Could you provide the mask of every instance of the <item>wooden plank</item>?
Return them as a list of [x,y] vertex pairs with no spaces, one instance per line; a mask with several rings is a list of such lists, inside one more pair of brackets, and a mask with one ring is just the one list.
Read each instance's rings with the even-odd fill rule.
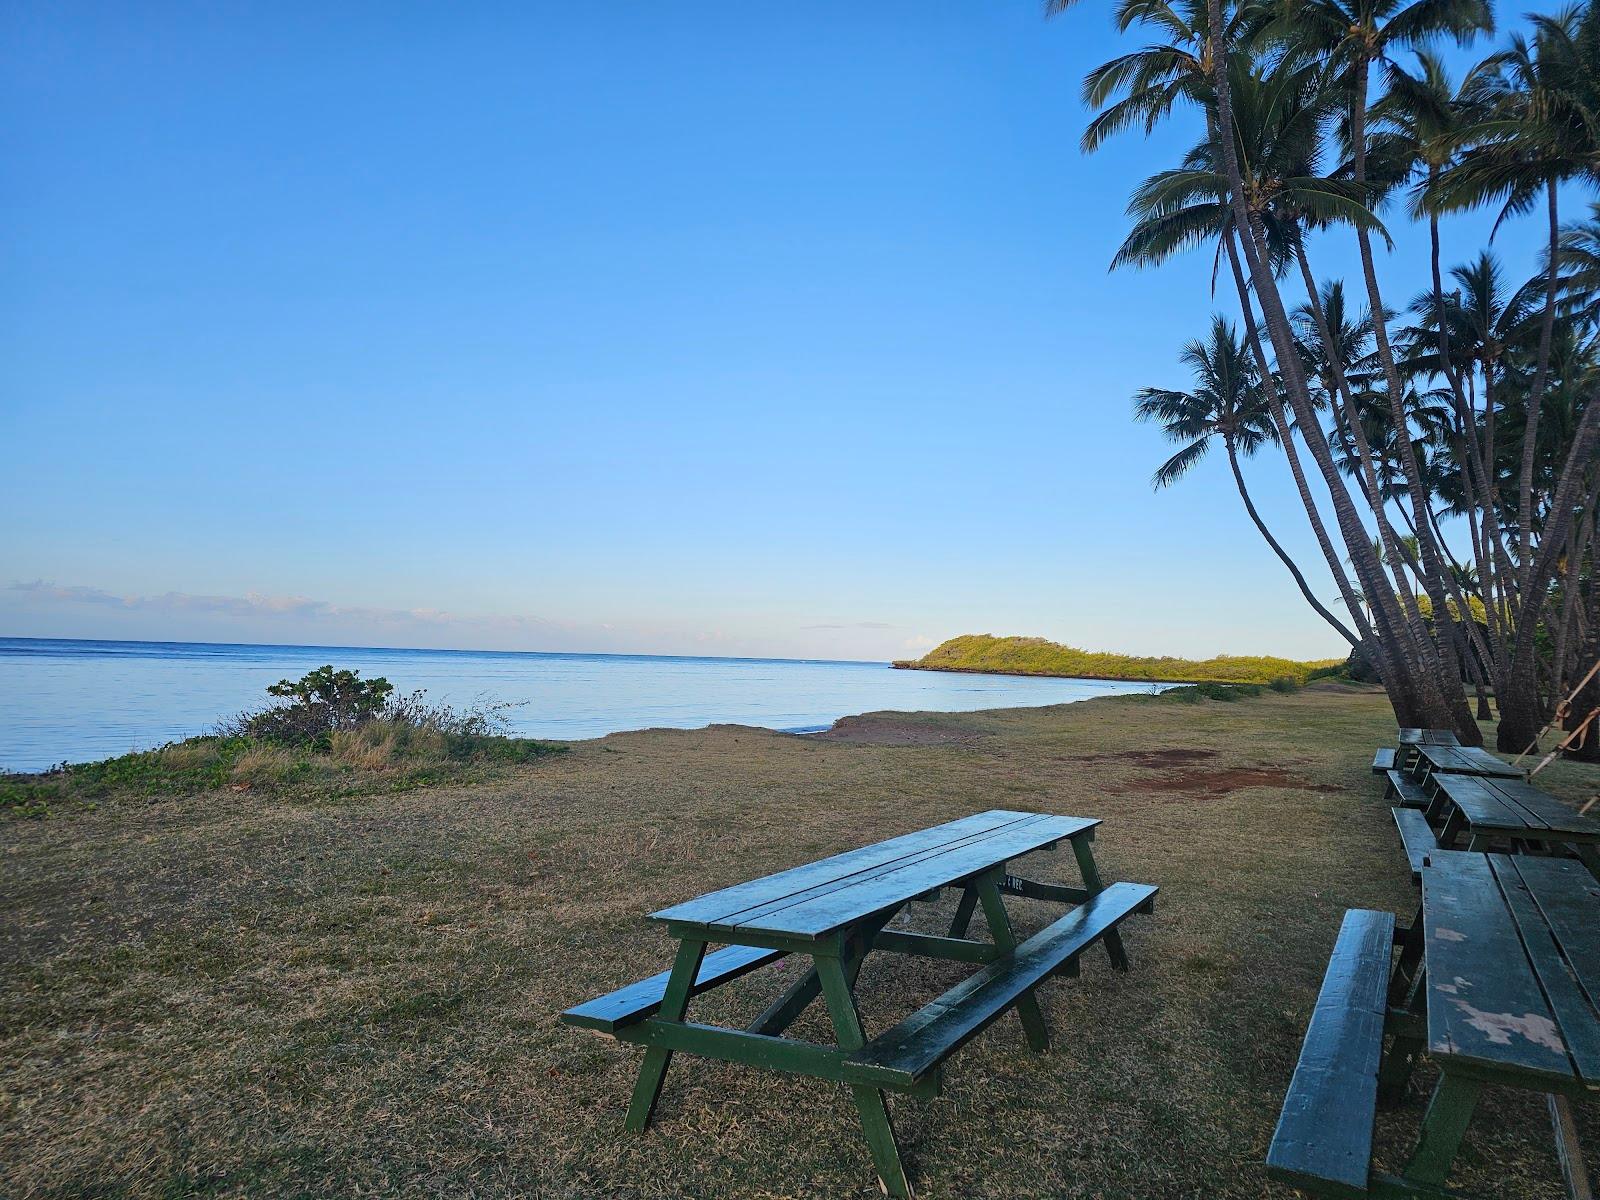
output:
[[1434,784],[1459,811],[1473,830],[1504,832],[1519,836],[1528,830],[1529,822],[1526,811],[1510,803],[1492,788],[1492,781],[1482,777],[1445,773],[1434,776]]
[[1308,1026],[1301,1053],[1267,1157],[1268,1173],[1285,1182],[1337,1196],[1365,1196],[1368,1184],[1395,919],[1392,913],[1352,909],[1346,913]]
[[1391,810],[1399,832],[1405,852],[1410,864],[1413,880],[1418,880],[1429,855],[1439,847],[1433,831],[1425,816],[1415,809],[1396,807]]
[[1438,729],[1404,728],[1399,730],[1398,745],[1420,745],[1424,744],[1456,747],[1460,745],[1457,735],[1452,730]]
[[1551,794],[1524,780],[1502,779],[1485,780],[1486,786],[1501,799],[1522,814],[1530,828],[1542,828],[1565,835],[1560,841],[1600,841],[1600,821],[1580,814],[1572,807]]
[[713,892],[651,914],[653,920],[708,923],[731,912],[735,912],[910,855],[918,851],[1029,818],[1037,814],[1002,810],[991,810],[858,848]]
[[[566,1010],[558,1017],[562,1023],[614,1034],[621,1027],[652,1017],[660,1008],[672,972],[668,970]],[[706,955],[702,960],[690,996],[741,976],[784,957],[783,951],[740,946],[729,946]]]
[[1479,747],[1457,747],[1424,744],[1417,746],[1418,754],[1438,771],[1474,775],[1482,775],[1494,777],[1524,778],[1523,772]]
[[955,938],[896,930],[885,930],[874,936],[872,949],[917,956],[976,963],[986,963],[998,957],[1000,952],[994,944],[963,938]]
[[1387,776],[1388,789],[1391,795],[1400,799],[1405,807],[1420,810],[1426,809],[1429,804],[1428,795],[1424,787],[1408,779],[1400,771],[1390,771]]
[[1381,775],[1398,768],[1398,758],[1396,750],[1392,748],[1381,748],[1375,753],[1371,768],[1373,774]]
[[1576,1079],[1559,1028],[1530,963],[1514,920],[1485,855],[1466,853],[1439,853],[1422,872],[1429,1052],[1436,1058],[1452,1058],[1481,1069],[1570,1085]]
[[793,902],[771,905],[733,917],[730,924],[737,930],[774,931],[801,937],[821,937],[933,887],[951,884],[1025,854],[1082,834],[1099,823],[1093,819],[1041,815],[1036,820],[1008,825],[989,834],[874,871]]
[[1010,955],[987,966],[862,1048],[848,1060],[866,1078],[878,1081],[884,1086],[904,1086],[922,1077],[1001,1015],[1069,959],[1078,954],[1133,913],[1151,905],[1158,889],[1150,884],[1116,883],[1016,947]]
[[1600,883],[1577,861],[1523,855],[1512,858],[1496,857],[1497,874],[1504,883],[1514,876],[1525,887],[1556,946],[1564,972],[1558,974],[1552,962],[1547,973],[1564,984],[1546,985],[1575,1068],[1587,1087],[1600,1089]]

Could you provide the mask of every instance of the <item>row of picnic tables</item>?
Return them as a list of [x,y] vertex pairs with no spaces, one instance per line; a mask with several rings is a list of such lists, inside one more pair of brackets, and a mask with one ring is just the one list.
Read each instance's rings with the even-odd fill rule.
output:
[[[1559,1160],[1571,1195],[1582,1200],[1592,1196],[1568,1101],[1600,1092],[1600,823],[1532,784],[1521,769],[1478,747],[1463,747],[1449,730],[1402,729],[1393,747],[1380,750],[1372,769],[1385,777],[1395,819],[1421,893],[1413,920],[1402,927],[1390,912],[1347,911],[1268,1158],[1269,1172],[1303,1189],[1331,1196],[1452,1197],[1446,1183],[1485,1086],[1527,1089],[1547,1095]],[[1414,1149],[1397,1175],[1372,1167],[1373,1124],[1379,1107],[1399,1104],[1422,1054],[1439,1070]]]

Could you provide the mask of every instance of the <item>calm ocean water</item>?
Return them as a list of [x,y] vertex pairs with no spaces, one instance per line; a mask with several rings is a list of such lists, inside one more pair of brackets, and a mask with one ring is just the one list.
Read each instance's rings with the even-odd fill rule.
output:
[[35,771],[63,762],[91,761],[205,732],[220,718],[263,703],[267,685],[329,663],[388,678],[400,693],[425,688],[430,701],[465,706],[481,700],[512,702],[508,717],[517,734],[576,740],[647,727],[697,728],[712,723],[738,723],[799,732],[825,728],[841,716],[876,710],[959,711],[1065,703],[1104,695],[1159,690],[1147,684],[898,671],[883,663],[617,655],[0,638],[0,769]]

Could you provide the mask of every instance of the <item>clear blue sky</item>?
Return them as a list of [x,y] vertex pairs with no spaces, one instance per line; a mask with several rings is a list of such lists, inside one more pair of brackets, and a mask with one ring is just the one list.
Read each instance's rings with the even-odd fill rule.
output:
[[[140,637],[855,657],[900,657],[957,632],[1034,633],[1089,647],[1155,653],[1338,653],[1341,643],[1311,614],[1245,518],[1219,455],[1173,492],[1152,494],[1147,479],[1167,447],[1128,415],[1138,385],[1184,382],[1176,351],[1208,323],[1209,255],[1195,255],[1157,273],[1107,275],[1131,184],[1174,161],[1195,134],[1190,124],[1081,157],[1079,79],[1122,46],[1101,3],[1045,23],[1034,0],[657,4],[9,4],[0,20],[0,221],[0,436],[8,447],[0,487],[0,635]],[[1250,471],[1265,514],[1309,569],[1317,555],[1280,461],[1263,457]],[[1388,269],[1399,301],[1424,282],[1424,245],[1411,231]],[[1473,252],[1486,221],[1450,225],[1446,255]],[[1514,228],[1499,242],[1520,273],[1537,230]],[[1354,258],[1339,244],[1318,255],[1328,271]]]

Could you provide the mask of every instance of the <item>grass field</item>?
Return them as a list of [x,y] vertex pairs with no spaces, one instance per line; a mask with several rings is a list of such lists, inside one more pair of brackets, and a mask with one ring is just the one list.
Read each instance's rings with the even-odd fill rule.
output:
[[[801,738],[737,727],[614,735],[529,764],[485,764],[468,782],[333,800],[282,800],[240,791],[107,801],[94,811],[4,823],[0,1057],[0,1196],[81,1196],[862,1197],[879,1194],[843,1088],[679,1057],[649,1134],[624,1136],[620,1123],[640,1052],[555,1023],[560,1008],[667,966],[671,946],[641,915],[711,888],[995,805],[1102,817],[1097,853],[1106,876],[1159,883],[1158,911],[1126,926],[1133,972],[1113,974],[1101,954],[1040,992],[1056,1045],[1036,1057],[1009,1016],[952,1059],[943,1098],[890,1101],[912,1176],[926,1197],[1128,1198],[1287,1196],[1259,1168],[1342,910],[1360,904],[1409,914],[1416,900],[1386,805],[1366,764],[1394,727],[1381,695],[1324,686],[1225,704],[1127,696],[1056,708],[852,718],[833,737]],[[1475,1196],[1531,1200],[1563,1194],[1541,1097],[1489,1091],[1451,1182]],[[868,960],[860,986],[866,1023],[878,1030],[958,979],[961,966],[884,955]],[[747,1018],[799,968],[779,963],[695,1003],[702,1020]],[[1397,1167],[1421,1112],[1420,1093],[1380,1125],[1380,1160]],[[1572,798],[1600,788],[1594,770],[1558,763],[1540,781]],[[1047,879],[1069,874],[1070,857],[1041,853],[1028,870]],[[935,930],[948,918],[951,901],[913,909],[916,927]],[[1591,1103],[1578,1113],[1587,1143],[1600,1145],[1600,1115]],[[1049,910],[1016,901],[1018,926],[1037,929]],[[821,1037],[823,1016],[810,1012],[794,1032]]]

